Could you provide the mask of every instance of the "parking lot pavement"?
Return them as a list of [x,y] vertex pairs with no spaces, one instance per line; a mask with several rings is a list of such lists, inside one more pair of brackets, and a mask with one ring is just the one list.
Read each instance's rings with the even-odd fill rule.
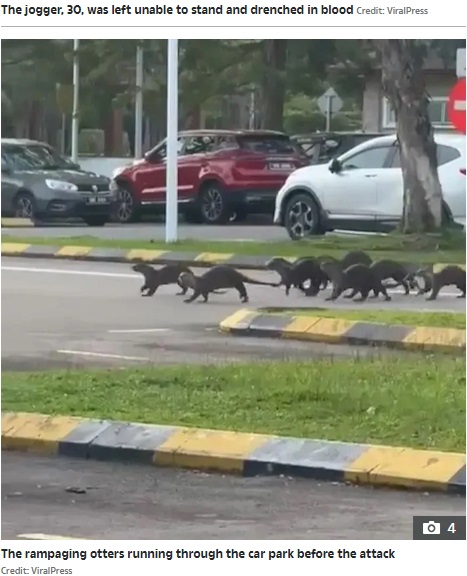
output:
[[[181,297],[174,294],[179,289],[173,286],[163,287],[151,298],[140,298],[141,277],[133,272],[129,265],[117,264],[7,258],[2,261],[2,354],[3,370],[80,366],[84,365],[158,363],[204,363],[260,359],[309,358],[316,354],[361,355],[381,352],[362,347],[356,348],[257,338],[241,339],[218,333],[218,322],[242,306],[235,291],[211,297],[208,304],[198,303],[184,304]],[[288,297],[279,289],[249,286],[251,306],[310,305],[310,301],[294,292]],[[393,302],[372,301],[363,305],[369,308],[397,307],[401,309],[429,308],[424,300],[396,294]],[[463,310],[463,301],[445,296],[429,305],[432,310]],[[272,279],[272,272],[247,272],[251,277]],[[353,303],[343,300],[333,305],[348,309]],[[324,297],[313,299],[313,304],[324,306]]]
[[3,452],[2,457],[2,540],[15,539],[25,535],[55,535],[64,537],[94,539],[300,539],[391,540],[412,538],[412,515],[465,515],[465,499],[454,496],[381,490],[284,478],[245,478],[145,467],[18,454]]

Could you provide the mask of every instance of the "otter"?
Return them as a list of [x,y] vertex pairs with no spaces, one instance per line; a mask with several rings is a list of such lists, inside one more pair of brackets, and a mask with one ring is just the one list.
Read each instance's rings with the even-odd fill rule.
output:
[[156,269],[149,265],[144,263],[139,263],[132,266],[133,271],[142,274],[144,278],[144,283],[140,290],[143,296],[152,296],[158,290],[159,286],[173,284],[178,284],[182,290],[176,294],[179,295],[186,295],[187,289],[179,283],[179,278],[180,274],[185,273],[192,273],[190,269],[183,265],[175,263],[164,266],[158,269]]
[[[301,258],[294,263],[291,263],[282,258],[272,258],[266,265],[269,270],[274,270],[280,275],[281,279],[279,285],[284,285],[286,290],[286,295],[289,295],[292,286],[300,290],[308,295],[316,295],[323,285],[326,288],[328,280],[321,269],[317,259],[316,258]],[[310,287],[305,290],[304,284],[308,279],[310,282]]]
[[200,295],[203,296],[204,302],[207,302],[209,294],[214,292],[219,289],[232,288],[237,290],[243,303],[248,302],[248,295],[245,286],[246,283],[256,285],[276,287],[280,286],[280,283],[265,282],[252,279],[233,268],[227,266],[219,265],[209,269],[201,276],[197,276],[192,273],[183,272],[179,278],[180,285],[187,289],[191,288],[193,292],[192,296],[185,300],[186,303],[190,303],[197,299]]
[[466,271],[458,266],[454,265],[448,265],[438,272],[434,273],[430,273],[425,269],[420,269],[414,274],[424,279],[425,283],[425,287],[418,292],[422,294],[432,291],[426,300],[431,301],[436,299],[441,289],[444,287],[452,285],[456,286],[461,292],[458,298],[466,298]]
[[323,270],[331,280],[333,287],[332,295],[324,300],[328,301],[332,301],[337,299],[345,290],[351,289],[354,297],[359,292],[361,296],[357,301],[365,301],[372,290],[384,295],[386,301],[390,301],[391,297],[387,293],[386,289],[372,269],[364,264],[354,264],[344,270],[338,263],[328,261],[321,264]]

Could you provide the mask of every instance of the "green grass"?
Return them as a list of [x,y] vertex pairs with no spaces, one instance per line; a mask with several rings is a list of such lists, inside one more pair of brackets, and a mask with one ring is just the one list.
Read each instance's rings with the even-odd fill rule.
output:
[[364,442],[465,452],[466,412],[465,358],[459,359],[416,355],[410,358],[402,357],[368,360],[355,359],[335,360],[322,359],[306,363],[235,364],[224,366],[185,366],[97,371],[65,371],[34,373],[2,373],[2,409],[122,420],[149,423],[180,425],[333,440]]
[[394,310],[348,310],[313,308],[288,308],[284,309],[276,308],[266,308],[261,310],[273,314],[283,314],[295,316],[314,316],[330,318],[341,318],[358,321],[417,326],[432,327],[466,329],[466,313],[444,312],[422,312]]
[[89,246],[103,248],[132,249],[174,250],[190,252],[208,252],[231,253],[255,256],[271,255],[289,257],[296,257],[328,254],[339,258],[350,250],[364,250],[375,258],[388,258],[425,263],[465,263],[465,234],[458,232],[452,232],[441,236],[405,236],[394,234],[383,236],[351,237],[353,236],[340,237],[331,235],[295,242],[288,240],[273,242],[252,242],[185,240],[169,245],[162,241],[140,240],[103,239],[90,236],[50,237],[36,237],[2,234],[2,242],[9,242],[56,246],[71,245]]

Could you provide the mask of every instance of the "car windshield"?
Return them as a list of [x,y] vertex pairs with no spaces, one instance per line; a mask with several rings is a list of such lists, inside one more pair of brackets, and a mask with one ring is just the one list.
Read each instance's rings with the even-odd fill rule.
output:
[[73,165],[64,157],[57,153],[54,149],[44,145],[14,145],[8,146],[2,145],[2,164],[5,164],[14,171],[33,170],[49,170],[69,168]]
[[239,144],[242,149],[263,153],[272,154],[296,154],[303,155],[303,151],[300,146],[286,137],[256,136],[245,136],[238,138]]

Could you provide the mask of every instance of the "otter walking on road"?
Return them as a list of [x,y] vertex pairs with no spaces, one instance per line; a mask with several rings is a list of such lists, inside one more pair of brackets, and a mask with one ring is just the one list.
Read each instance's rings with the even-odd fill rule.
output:
[[191,303],[201,295],[207,303],[209,294],[221,289],[233,288],[237,290],[243,303],[248,302],[248,295],[245,286],[246,283],[256,285],[278,287],[280,283],[265,282],[252,279],[231,267],[220,265],[210,269],[201,276],[197,276],[192,273],[182,273],[179,278],[180,285],[187,289],[191,288],[193,292],[192,296],[185,300],[186,303]]
[[132,266],[132,269],[136,272],[142,274],[144,278],[144,283],[140,290],[143,296],[152,296],[157,290],[159,286],[173,284],[178,284],[183,291],[177,293],[177,295],[186,295],[187,289],[179,283],[179,278],[180,274],[185,273],[191,273],[191,270],[187,267],[183,265],[174,263],[156,269],[149,265],[144,263],[139,263]]
[[385,296],[385,300],[390,301],[391,299],[381,282],[371,269],[363,264],[355,264],[343,270],[340,265],[330,261],[320,264],[323,270],[331,280],[333,287],[332,295],[325,300],[332,301],[337,299],[345,290],[352,289],[354,297],[359,292],[361,296],[357,301],[365,301],[372,290],[376,292],[381,293]]
[[466,271],[458,266],[452,265],[448,265],[438,272],[434,273],[430,273],[426,269],[422,269],[416,272],[415,276],[420,276],[425,280],[425,284],[424,288],[420,290],[420,293],[428,293],[431,289],[431,294],[426,300],[431,301],[436,299],[441,289],[444,287],[454,285],[462,292],[457,298],[466,298]]

